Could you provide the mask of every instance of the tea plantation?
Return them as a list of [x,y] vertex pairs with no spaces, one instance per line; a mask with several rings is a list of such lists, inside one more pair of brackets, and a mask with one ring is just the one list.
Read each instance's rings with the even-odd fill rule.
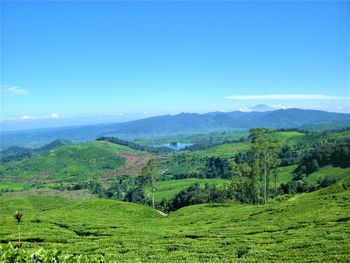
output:
[[101,254],[106,262],[256,262],[347,262],[349,258],[350,245],[350,180],[346,178],[331,186],[315,192],[298,195],[292,197],[284,196],[265,205],[246,205],[235,203],[194,205],[181,209],[164,216],[147,206],[111,200],[96,199],[80,200],[71,200],[58,197],[38,196],[0,196],[0,241],[2,245],[0,257],[5,255],[7,243],[17,244],[18,240],[17,224],[13,218],[14,211],[18,210],[23,212],[23,220],[20,224],[23,249],[29,254],[42,248],[48,251],[60,250],[63,254],[78,255],[83,254],[89,258],[99,260]]

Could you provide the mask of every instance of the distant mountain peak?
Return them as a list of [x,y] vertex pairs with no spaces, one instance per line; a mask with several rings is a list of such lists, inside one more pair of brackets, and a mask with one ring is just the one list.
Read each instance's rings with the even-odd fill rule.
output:
[[272,106],[264,104],[259,104],[257,105],[248,107],[244,107],[239,110],[239,111],[244,112],[265,112],[277,110],[282,108],[284,107]]
[[250,107],[251,111],[264,112],[268,111],[272,111],[278,109],[278,107],[274,107],[264,104],[260,104],[256,105],[252,107]]

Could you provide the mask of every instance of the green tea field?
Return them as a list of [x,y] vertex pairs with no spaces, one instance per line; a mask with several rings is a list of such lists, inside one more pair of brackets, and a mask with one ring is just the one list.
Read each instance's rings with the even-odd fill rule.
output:
[[12,216],[15,210],[23,211],[23,220],[21,224],[21,239],[24,243],[24,248],[29,251],[40,248],[49,249],[58,249],[70,254],[103,255],[108,262],[237,262],[311,262],[346,262],[349,257],[350,231],[349,180],[343,180],[334,185],[319,191],[273,201],[266,205],[218,204],[205,204],[186,207],[164,217],[151,208],[140,205],[109,200],[96,199],[76,201],[56,197],[38,196],[13,197],[1,196],[0,219],[1,230],[0,243],[17,243],[17,225]]

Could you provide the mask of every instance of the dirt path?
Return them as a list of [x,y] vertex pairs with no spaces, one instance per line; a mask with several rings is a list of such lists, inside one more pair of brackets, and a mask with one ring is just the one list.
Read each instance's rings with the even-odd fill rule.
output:
[[165,217],[169,214],[167,214],[159,210],[156,210],[161,216]]

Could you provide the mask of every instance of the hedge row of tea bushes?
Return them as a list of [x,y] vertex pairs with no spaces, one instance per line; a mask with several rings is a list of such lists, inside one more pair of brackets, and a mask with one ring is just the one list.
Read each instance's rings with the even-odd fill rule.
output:
[[0,246],[0,262],[7,263],[19,263],[23,262],[38,263],[53,263],[51,262],[60,263],[101,263],[105,262],[102,256],[81,255],[63,254],[58,250],[54,250],[50,251],[42,249],[32,252],[26,250],[22,248],[18,248],[10,244]]

